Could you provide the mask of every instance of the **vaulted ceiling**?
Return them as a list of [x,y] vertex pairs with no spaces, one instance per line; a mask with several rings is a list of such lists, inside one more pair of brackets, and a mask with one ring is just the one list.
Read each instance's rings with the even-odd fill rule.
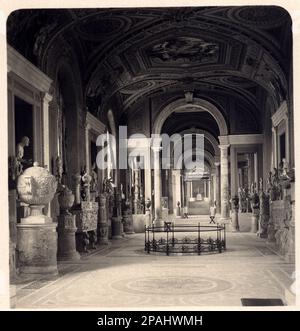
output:
[[195,7],[173,8],[97,9],[27,10],[15,11],[9,18],[7,27],[9,43],[42,69],[46,68],[49,51],[61,37],[76,56],[81,72],[85,98],[87,106],[93,113],[102,108],[113,97],[122,104],[121,111],[126,111],[145,97],[178,93],[183,96],[184,91],[192,91],[196,94],[229,96],[239,99],[258,114],[265,106],[267,98],[276,108],[283,99],[289,99],[292,48],[291,21],[289,14],[283,8],[272,6],[247,6],[243,7]]

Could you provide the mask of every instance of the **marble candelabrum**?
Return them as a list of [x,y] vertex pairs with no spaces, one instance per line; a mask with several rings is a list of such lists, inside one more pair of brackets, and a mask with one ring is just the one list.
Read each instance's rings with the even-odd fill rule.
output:
[[252,211],[251,222],[251,232],[253,233],[257,233],[258,231],[259,212],[259,197],[257,193],[255,192],[254,192],[251,197],[251,207]]
[[58,217],[58,225],[57,229],[58,233],[58,260],[79,260],[80,256],[76,249],[76,245],[75,234],[77,230],[76,223],[76,216],[70,213],[69,209],[73,206],[75,197],[71,190],[67,186],[63,186],[63,187],[58,197],[60,208],[60,214]]
[[99,210],[98,227],[97,231],[98,239],[98,243],[101,245],[108,245],[108,224],[107,205],[107,197],[108,197],[106,193],[102,194],[100,194],[99,199]]
[[27,217],[21,218],[21,222],[17,226],[18,235],[17,244],[17,249],[19,256],[19,270],[20,274],[57,274],[57,238],[56,225],[49,216],[43,214],[43,208],[50,203],[54,196],[57,188],[57,181],[55,177],[49,173],[47,169],[40,167],[36,161],[33,167],[26,169],[23,174],[18,177],[17,186],[18,195],[21,202],[28,204],[30,208],[30,213]]

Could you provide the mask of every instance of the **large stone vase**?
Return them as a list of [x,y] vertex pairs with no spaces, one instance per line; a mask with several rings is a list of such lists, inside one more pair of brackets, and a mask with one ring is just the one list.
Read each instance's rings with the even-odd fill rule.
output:
[[17,184],[17,189],[20,201],[29,204],[30,209],[30,213],[27,217],[21,218],[21,222],[17,226],[18,235],[17,240],[17,249],[19,256],[19,270],[20,274],[57,274],[57,238],[56,225],[49,216],[43,214],[43,208],[50,203],[54,196],[57,188],[57,182],[55,176],[51,175],[48,170],[40,166],[35,162],[33,167],[26,169],[23,174],[19,176]]

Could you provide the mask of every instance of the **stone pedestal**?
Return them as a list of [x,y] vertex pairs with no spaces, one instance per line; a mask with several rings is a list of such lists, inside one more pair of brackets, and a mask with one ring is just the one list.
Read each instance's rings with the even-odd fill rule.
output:
[[21,223],[17,225],[18,237],[17,248],[19,255],[19,270],[20,274],[39,274],[56,275],[58,274],[57,265],[57,238],[56,225],[49,217],[47,222],[39,224],[32,224],[30,221],[26,222],[27,218],[21,220]]
[[88,248],[92,248],[92,249],[96,248],[95,244],[96,244],[97,231],[98,217],[98,203],[94,202],[82,201],[80,205],[73,209],[72,211],[76,216],[76,225],[77,229],[76,234],[76,247],[77,251],[82,252],[87,252]]
[[175,217],[177,218],[181,218],[181,208],[177,206],[176,208],[176,212]]
[[134,234],[133,221],[132,215],[130,211],[125,211],[123,215],[123,226],[125,234]]
[[112,239],[120,239],[124,236],[122,236],[123,232],[123,226],[121,221],[121,217],[119,216],[114,217],[113,215],[112,220]]
[[259,212],[259,208],[252,208],[251,226],[251,232],[253,233],[257,233],[258,229]]
[[148,227],[152,225],[151,213],[150,210],[146,210],[146,215],[145,213],[146,220],[146,224],[144,224]]
[[169,210],[168,208],[162,208],[161,215],[161,219],[163,222],[168,220]]
[[231,217],[232,218],[231,227],[231,231],[234,232],[238,232],[240,231],[239,227],[238,216],[238,211],[234,209],[233,209]]
[[64,261],[75,260],[79,260],[80,256],[76,249],[76,243],[75,234],[77,230],[76,226],[76,222],[75,215],[69,214],[58,215],[58,225],[57,229],[58,233],[58,252],[57,256],[58,260]]

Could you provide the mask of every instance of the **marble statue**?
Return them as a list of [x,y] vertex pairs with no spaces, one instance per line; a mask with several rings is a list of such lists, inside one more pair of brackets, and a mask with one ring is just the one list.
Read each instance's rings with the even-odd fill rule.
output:
[[83,200],[89,202],[90,200],[90,185],[92,177],[87,173],[87,169],[85,168],[84,167],[83,173],[81,178],[83,186]]
[[104,178],[103,183],[103,192],[111,195],[113,194],[113,184],[112,186],[113,179],[111,178]]
[[16,149],[16,159],[18,168],[17,171],[19,174],[23,173],[23,166],[26,165],[31,165],[32,161],[33,160],[25,160],[24,157],[24,148],[29,146],[30,142],[29,138],[27,136],[23,136],[20,142],[17,144]]
[[96,192],[97,194],[98,188],[98,175],[96,171],[95,172],[96,167],[96,163],[94,162],[92,166],[91,177],[91,182],[90,187],[91,191]]

